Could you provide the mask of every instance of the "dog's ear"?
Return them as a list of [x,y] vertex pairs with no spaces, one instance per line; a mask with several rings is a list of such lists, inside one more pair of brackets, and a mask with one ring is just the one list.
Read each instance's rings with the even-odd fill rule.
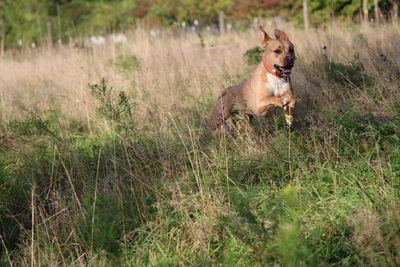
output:
[[289,40],[288,36],[282,31],[278,29],[275,29],[275,33],[274,31],[276,39],[283,40]]
[[261,32],[262,47],[263,45],[264,49],[267,45],[268,41],[270,41],[272,39],[266,32],[262,26],[260,24],[259,28]]

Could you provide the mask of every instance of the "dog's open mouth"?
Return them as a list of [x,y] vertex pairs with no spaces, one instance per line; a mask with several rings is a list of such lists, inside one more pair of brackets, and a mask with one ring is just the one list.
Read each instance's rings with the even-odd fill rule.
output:
[[287,66],[281,67],[277,65],[274,65],[274,66],[282,75],[287,76],[291,74],[291,71],[293,67],[293,65],[289,65]]

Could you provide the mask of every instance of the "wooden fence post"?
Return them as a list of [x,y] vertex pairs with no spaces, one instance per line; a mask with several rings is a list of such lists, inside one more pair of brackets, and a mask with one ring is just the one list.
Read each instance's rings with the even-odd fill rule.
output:
[[5,29],[3,29],[3,20],[0,16],[0,55],[4,55],[5,49]]
[[62,44],[62,40],[61,25],[60,11],[60,7],[58,3],[57,6],[57,28],[58,34],[58,38],[57,42],[59,46],[60,45]]
[[225,33],[224,18],[224,13],[225,12],[221,11],[219,13],[219,29],[220,35],[223,35]]
[[392,9],[391,16],[392,22],[397,22],[398,18],[399,5],[398,0],[392,0]]
[[368,4],[368,0],[363,0],[362,10],[363,16],[363,20],[364,24],[368,24],[369,18]]
[[308,0],[303,0],[303,10],[304,22],[304,26],[305,30],[308,30],[309,26],[309,19],[308,4]]
[[47,36],[48,50],[51,50],[52,49],[52,45],[53,41],[52,40],[52,29],[51,24],[49,21],[47,24]]
[[380,23],[380,11],[379,7],[378,0],[374,0],[374,11],[375,21],[376,23]]

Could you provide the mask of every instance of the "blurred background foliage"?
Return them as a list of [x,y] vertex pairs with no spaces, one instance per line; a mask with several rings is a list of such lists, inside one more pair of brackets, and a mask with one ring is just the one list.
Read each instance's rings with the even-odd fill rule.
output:
[[[15,48],[45,42],[49,26],[52,30],[53,41],[65,41],[69,38],[80,36],[124,30],[135,27],[139,24],[149,27],[157,27],[177,25],[192,25],[196,22],[199,26],[217,24],[219,11],[223,11],[227,22],[233,23],[254,18],[261,18],[277,16],[287,19],[298,25],[303,24],[303,0],[151,0],[0,0],[0,40],[2,48]],[[355,22],[360,21],[362,0],[308,0],[311,26],[321,26],[332,20]],[[390,17],[393,6],[398,7],[399,0],[375,0],[380,9],[380,16],[386,19]],[[374,1],[368,0],[368,6],[371,15],[374,8]]]

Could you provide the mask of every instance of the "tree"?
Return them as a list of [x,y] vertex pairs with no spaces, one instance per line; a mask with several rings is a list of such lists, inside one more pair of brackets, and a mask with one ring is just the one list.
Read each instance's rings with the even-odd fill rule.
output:
[[285,7],[283,6],[279,6],[279,4],[284,2],[289,4],[294,1],[271,0],[235,0],[232,8],[235,17],[239,19],[249,18],[257,16],[262,16],[276,11],[280,7]]
[[[78,36],[101,32],[107,32],[127,27],[136,21],[144,19],[163,25],[171,25],[185,21],[190,24],[197,20],[204,23],[218,23],[218,12],[223,11],[228,19],[237,21],[259,17],[280,15],[289,19],[296,24],[306,24],[302,14],[303,3],[308,3],[309,22],[316,26],[325,24],[333,19],[351,20],[358,16],[362,8],[362,3],[367,0],[236,0],[0,0],[0,52],[5,48],[11,47],[26,46],[34,42],[39,44],[44,41],[47,30],[46,25],[50,21],[57,38],[67,39],[71,36]],[[395,21],[398,16],[399,0],[375,0],[367,2],[366,10],[374,10],[376,19],[380,18],[380,12],[391,10],[391,16]]]
[[35,0],[31,1],[27,0],[6,0],[3,4],[3,9],[2,16],[5,44],[6,47],[11,46],[26,46],[33,42],[39,42],[45,31],[47,16],[46,12],[44,12],[46,8],[44,0]]
[[183,22],[183,21],[191,23],[195,20],[198,20],[207,23],[218,22],[218,12],[221,10],[229,10],[233,4],[233,0],[200,0],[202,1],[194,0],[156,0],[149,10],[149,16],[158,18],[163,24],[171,25],[176,22]]
[[86,32],[99,32],[109,30],[114,30],[128,24],[132,18],[131,13],[135,10],[136,6],[135,2],[131,0],[102,0],[104,1],[96,0],[89,1],[81,0],[71,0],[60,6],[62,27],[64,31],[72,27],[76,29],[79,35]]

